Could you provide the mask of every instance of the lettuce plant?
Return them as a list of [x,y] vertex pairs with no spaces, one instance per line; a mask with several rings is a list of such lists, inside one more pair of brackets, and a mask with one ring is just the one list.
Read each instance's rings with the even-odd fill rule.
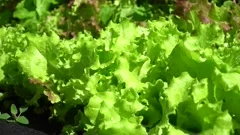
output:
[[[136,26],[133,22],[125,20],[118,24],[110,22],[106,29],[101,31],[99,39],[94,38],[88,33],[79,33],[76,39],[67,40],[59,38],[57,34],[53,32],[41,35],[26,33],[22,27],[16,27],[0,28],[0,81],[1,86],[15,85],[14,93],[25,100],[27,105],[37,106],[41,97],[46,97],[52,104],[52,115],[66,124],[63,130],[64,133],[74,133],[82,130],[88,135],[96,134],[105,135],[147,135],[174,134],[174,135],[198,133],[205,135],[214,134],[230,135],[239,133],[240,115],[238,104],[240,100],[239,85],[240,74],[239,65],[239,39],[234,32],[225,32],[217,22],[202,24],[192,12],[192,19],[185,22],[192,25],[191,29],[179,30],[180,23],[171,16],[167,18],[162,17],[157,20],[147,22],[147,27]],[[72,108],[77,110],[73,115],[67,117]],[[12,92],[6,89],[2,95]]]

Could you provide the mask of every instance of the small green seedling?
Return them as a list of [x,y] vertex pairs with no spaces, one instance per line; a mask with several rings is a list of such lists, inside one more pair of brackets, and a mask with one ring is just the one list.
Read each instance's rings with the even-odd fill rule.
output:
[[[11,106],[10,112],[11,110],[11,115],[10,115],[7,113],[1,113],[0,111],[0,119],[5,120],[7,120],[9,122],[17,122],[23,124],[27,124],[25,125],[29,124],[29,123],[28,119],[24,116],[21,116],[22,113],[26,112],[28,108],[20,107],[18,111],[17,107],[13,104]],[[19,110],[19,114],[18,112]]]

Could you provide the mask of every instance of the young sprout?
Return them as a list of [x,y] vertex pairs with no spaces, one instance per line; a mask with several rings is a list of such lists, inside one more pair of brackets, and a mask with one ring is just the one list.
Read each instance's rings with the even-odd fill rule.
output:
[[17,122],[21,124],[27,124],[25,125],[29,124],[29,123],[28,119],[24,116],[20,116],[22,115],[22,113],[26,112],[28,108],[24,107],[20,107],[19,110],[17,108],[13,103],[10,108],[11,115],[10,115],[7,113],[1,113],[0,111],[0,119],[3,120],[7,120],[9,122]]

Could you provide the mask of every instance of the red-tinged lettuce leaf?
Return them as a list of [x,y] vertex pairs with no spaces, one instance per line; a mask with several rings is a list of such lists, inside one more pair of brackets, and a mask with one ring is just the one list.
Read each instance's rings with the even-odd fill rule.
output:
[[[179,25],[180,28],[185,31],[194,32],[191,30],[197,29],[202,23],[207,24],[217,23],[225,32],[234,31],[239,27],[237,19],[239,15],[239,5],[235,3],[232,1],[221,1],[221,4],[215,1],[210,2],[206,0],[198,0],[194,1],[176,1],[176,4],[175,13],[183,19],[186,21],[180,20],[175,20]],[[192,29],[187,26],[186,25],[186,24],[193,25]],[[182,24],[186,26],[181,26]],[[189,23],[189,21],[191,22],[193,23]]]

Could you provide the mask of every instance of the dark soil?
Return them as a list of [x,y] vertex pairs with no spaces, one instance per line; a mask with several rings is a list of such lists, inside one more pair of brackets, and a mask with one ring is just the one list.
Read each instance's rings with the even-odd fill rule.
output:
[[9,123],[4,121],[0,121],[0,134],[3,135],[48,135],[44,133],[36,130],[34,130],[30,128],[28,128],[24,126],[22,126],[16,123]]
[[[22,125],[15,123],[9,123],[14,127],[15,129],[18,125],[17,131],[18,131],[22,128],[21,127],[31,128],[28,130],[33,129],[39,131],[40,131],[49,135],[58,135],[60,134],[63,127],[63,126],[60,122],[53,118],[54,119],[49,119],[51,115],[51,113],[49,107],[53,105],[45,100],[47,99],[40,98],[42,99],[39,99],[39,105],[40,105],[37,109],[40,109],[36,111],[36,107],[35,108],[31,107],[29,107],[27,111],[22,114],[24,116],[29,120],[29,124],[27,125]],[[18,97],[12,93],[8,93],[12,96],[9,96],[3,100],[0,101],[0,112],[2,113],[6,113],[11,114],[10,112],[10,108],[11,104],[15,104],[17,107],[18,108],[22,106],[23,103],[24,105],[24,100]],[[4,124],[0,123],[0,129],[0,135],[6,135],[4,134],[1,134],[3,128],[5,127],[1,127],[2,126],[8,127]],[[0,88],[0,92],[2,92],[4,90]],[[9,134],[6,134],[7,135],[10,135],[11,131],[9,130]],[[5,130],[6,133],[8,130]],[[11,124],[16,124],[14,125]]]
[[63,126],[55,119],[53,119],[49,120],[50,115],[50,111],[48,110],[41,114],[40,114],[31,113],[35,111],[29,110],[25,115],[28,119],[30,123],[27,127],[43,132],[49,135],[60,135],[61,131]]

